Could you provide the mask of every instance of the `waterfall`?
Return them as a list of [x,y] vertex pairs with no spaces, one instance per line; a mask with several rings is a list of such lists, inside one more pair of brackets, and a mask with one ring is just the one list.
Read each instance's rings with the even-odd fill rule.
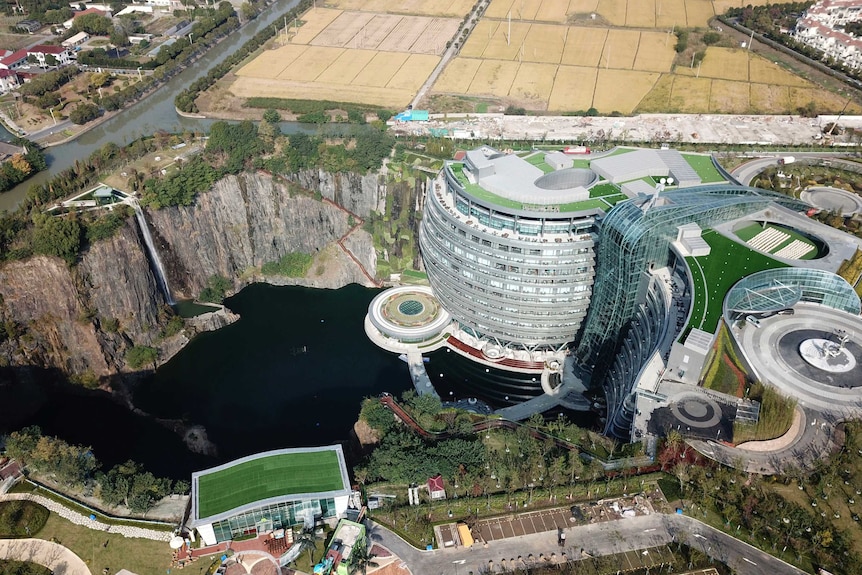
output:
[[157,279],[169,305],[176,304],[172,297],[164,267],[154,243],[146,220],[143,212],[137,201],[131,200],[130,203],[134,210],[141,232],[152,262]]

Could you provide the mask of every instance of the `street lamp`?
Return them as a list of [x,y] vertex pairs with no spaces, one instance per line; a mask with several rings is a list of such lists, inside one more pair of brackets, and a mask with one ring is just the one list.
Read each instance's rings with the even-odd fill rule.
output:
[[53,107],[52,106],[49,110],[51,114],[52,119],[55,126],[57,124],[55,116],[53,111]]
[[137,67],[138,77],[139,75],[139,81],[142,81],[142,75],[141,71],[142,67],[138,66],[140,67]]
[[193,42],[193,33],[189,33],[189,36],[190,44],[194,43]]

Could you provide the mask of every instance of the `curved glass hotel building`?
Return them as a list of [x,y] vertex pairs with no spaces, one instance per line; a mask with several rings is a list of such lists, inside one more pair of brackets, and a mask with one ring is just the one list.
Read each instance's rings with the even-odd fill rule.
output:
[[599,178],[587,168],[546,172],[516,156],[485,147],[467,152],[463,162],[448,162],[427,199],[420,229],[420,247],[434,295],[457,321],[459,332],[452,335],[494,361],[504,357],[539,365],[551,354],[562,351],[576,336],[589,306],[594,275],[597,218],[609,204],[591,199],[588,188]]
[[[770,280],[796,285],[799,276],[807,279],[804,287],[778,289],[784,299],[799,296],[799,301],[829,300],[832,293],[817,286],[841,285],[840,297],[853,300],[847,287],[832,274],[862,246],[857,239],[812,221],[802,213],[812,206],[784,194],[727,183],[702,184],[702,173],[714,182],[723,180],[722,171],[705,155],[682,155],[678,151],[622,148],[576,160],[561,152],[533,151],[521,156],[482,146],[446,163],[426,197],[419,235],[422,256],[432,291],[453,322],[424,342],[395,341],[390,334],[377,333],[392,350],[411,344],[414,359],[444,345],[483,365],[530,375],[513,400],[522,401],[544,394],[533,406],[500,409],[501,416],[523,418],[554,405],[578,409],[604,401],[604,431],[621,438],[636,439],[645,433],[649,411],[641,405],[666,405],[676,392],[696,390],[721,322],[721,308],[726,296],[741,307],[755,290],[763,300],[757,271],[790,267],[798,272],[771,271]],[[483,380],[487,398],[510,405],[510,386],[499,390],[493,373]],[[605,399],[582,396],[584,389],[601,390]],[[731,317],[723,325],[738,330]]]

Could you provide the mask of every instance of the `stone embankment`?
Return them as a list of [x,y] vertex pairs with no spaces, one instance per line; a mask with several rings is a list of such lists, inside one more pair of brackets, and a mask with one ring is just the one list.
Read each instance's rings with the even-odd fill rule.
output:
[[39,495],[27,493],[10,493],[0,496],[0,501],[21,500],[30,501],[42,505],[54,513],[75,524],[96,530],[119,534],[129,538],[141,538],[159,541],[169,541],[173,533],[166,531],[161,531],[134,526],[120,525],[109,525],[90,518],[68,508],[57,502]]

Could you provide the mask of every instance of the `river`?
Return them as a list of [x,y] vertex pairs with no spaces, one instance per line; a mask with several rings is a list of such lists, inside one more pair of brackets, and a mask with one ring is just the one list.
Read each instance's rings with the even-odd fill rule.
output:
[[[43,182],[56,173],[74,164],[75,160],[84,159],[107,142],[113,142],[121,146],[125,145],[144,135],[150,135],[160,130],[171,132],[194,131],[206,131],[214,121],[183,117],[177,114],[174,105],[174,99],[178,93],[233,53],[260,30],[276,21],[287,11],[297,4],[297,0],[278,0],[255,19],[208,51],[205,55],[170,80],[153,94],[70,142],[46,149],[49,168],[10,190],[0,195],[0,210],[12,210],[23,200],[30,185]],[[284,122],[281,129],[286,133],[298,131],[314,131],[316,127]],[[13,136],[0,127],[0,139],[9,140]]]

